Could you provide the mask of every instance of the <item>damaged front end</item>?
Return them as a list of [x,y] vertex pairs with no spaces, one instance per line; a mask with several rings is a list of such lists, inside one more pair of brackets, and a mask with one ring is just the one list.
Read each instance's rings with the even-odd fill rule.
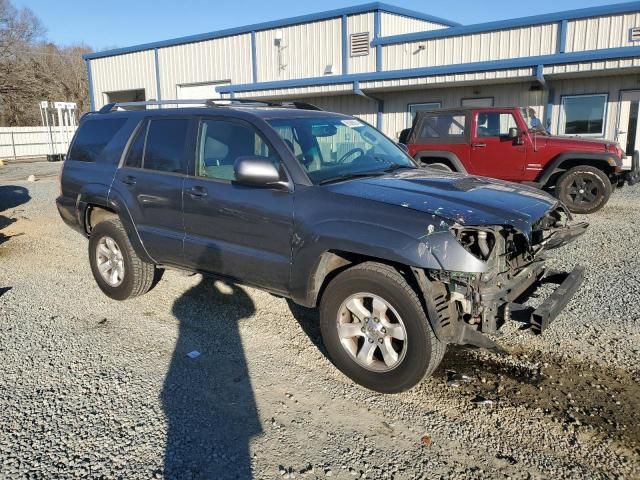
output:
[[[436,334],[440,339],[449,343],[468,344],[489,348],[497,348],[496,344],[483,334],[496,334],[504,324],[510,320],[520,321],[528,325],[537,333],[544,331],[566,305],[581,285],[584,271],[582,267],[576,267],[570,272],[559,272],[548,270],[545,264],[545,251],[567,244],[583,234],[587,227],[587,223],[570,224],[571,214],[562,206],[558,205],[533,224],[530,231],[522,232],[510,226],[485,226],[455,225],[450,228],[450,232],[467,253],[484,263],[485,268],[480,272],[451,271],[444,269],[428,269],[415,271],[425,295],[429,315]],[[525,304],[545,284],[558,284],[557,288],[536,308]]]

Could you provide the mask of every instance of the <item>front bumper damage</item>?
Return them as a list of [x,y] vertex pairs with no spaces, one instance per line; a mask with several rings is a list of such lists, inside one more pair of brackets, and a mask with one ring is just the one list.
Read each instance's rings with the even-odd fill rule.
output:
[[[519,322],[539,335],[552,323],[579,289],[584,277],[584,269],[578,265],[571,272],[558,272],[547,269],[545,258],[546,251],[566,245],[583,234],[588,227],[587,223],[570,224],[571,217],[564,207],[560,206],[540,219],[528,237],[510,227],[454,227],[456,239],[461,242],[467,251],[485,262],[486,270],[478,273],[428,270],[415,273],[424,294],[428,314],[436,335],[439,339],[448,343],[473,345],[486,348],[501,350],[491,336],[499,334],[502,327],[509,321]],[[549,291],[551,285],[558,285],[553,291]]]

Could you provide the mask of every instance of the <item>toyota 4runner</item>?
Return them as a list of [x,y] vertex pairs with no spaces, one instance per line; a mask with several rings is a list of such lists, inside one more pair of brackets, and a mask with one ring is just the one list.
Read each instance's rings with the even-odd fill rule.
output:
[[440,169],[490,177],[526,184],[552,192],[574,213],[592,213],[603,207],[607,202],[614,188],[625,183],[634,184],[640,179],[637,151],[633,156],[627,156],[617,143],[605,140],[565,136],[552,136],[547,133],[532,108],[480,108],[424,111],[417,112],[412,128],[402,131],[400,141],[407,145],[410,155],[420,162]]
[[[398,392],[411,388],[438,366],[449,343],[497,348],[492,336],[509,320],[524,322],[536,332],[542,332],[578,290],[583,272],[579,266],[569,273],[548,271],[544,259],[545,251],[567,244],[585,231],[586,223],[572,224],[565,206],[546,193],[531,187],[421,167],[393,142],[363,121],[298,103],[288,105],[249,101],[179,101],[179,108],[162,108],[178,102],[146,102],[142,104],[111,104],[82,118],[62,170],[58,211],[65,222],[88,238],[88,255],[92,273],[100,289],[112,299],[122,300],[146,293],[164,269],[172,267],[221,276],[283,296],[309,308],[319,306],[322,337],[332,362],[354,381],[379,392]],[[542,283],[559,283],[559,287],[535,309],[523,303]]]

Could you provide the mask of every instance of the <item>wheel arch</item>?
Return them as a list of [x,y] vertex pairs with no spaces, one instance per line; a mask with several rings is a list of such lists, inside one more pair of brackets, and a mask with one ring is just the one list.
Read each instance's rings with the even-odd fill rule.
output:
[[614,167],[608,161],[612,158],[612,154],[600,153],[589,153],[571,152],[558,155],[553,161],[549,163],[536,179],[536,183],[543,187],[554,185],[561,174],[572,168],[582,166],[589,166],[597,168],[601,170],[608,176],[614,173]]
[[415,153],[414,155],[414,159],[422,163],[427,159],[440,160],[440,161],[445,160],[449,165],[453,171],[463,173],[468,173],[462,162],[455,153],[448,151],[423,150]]
[[78,216],[86,236],[90,236],[93,228],[102,221],[115,218],[119,220],[127,233],[128,238],[137,255],[143,260],[149,263],[156,263],[145,248],[129,211],[123,201],[116,195],[111,192],[108,197],[102,196],[94,196],[81,193],[78,199]]

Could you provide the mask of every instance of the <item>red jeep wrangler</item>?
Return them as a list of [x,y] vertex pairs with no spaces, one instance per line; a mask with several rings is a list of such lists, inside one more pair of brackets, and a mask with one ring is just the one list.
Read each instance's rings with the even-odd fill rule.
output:
[[531,108],[502,108],[494,107],[489,108],[456,109],[419,111],[414,120],[412,128],[404,130],[400,136],[400,143],[406,144],[410,155],[424,164],[440,169],[490,177],[529,184],[552,192],[574,213],[593,213],[605,205],[615,187],[639,182],[638,151],[631,158],[614,142],[598,139],[552,136],[547,133]]

